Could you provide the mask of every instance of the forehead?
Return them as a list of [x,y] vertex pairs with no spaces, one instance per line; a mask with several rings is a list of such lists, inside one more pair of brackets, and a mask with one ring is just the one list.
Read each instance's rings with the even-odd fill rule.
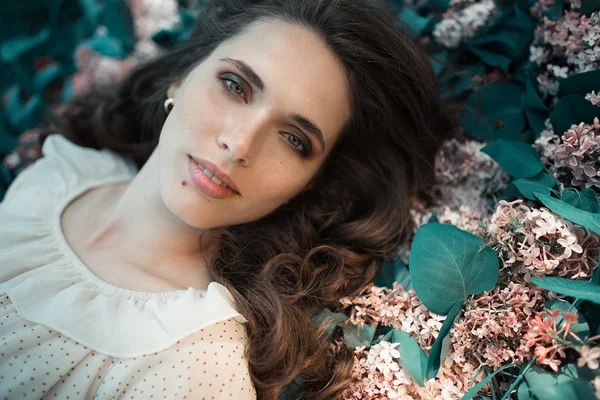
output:
[[[326,143],[330,144],[334,142],[342,126],[350,118],[350,93],[347,75],[342,63],[319,36],[304,27],[277,20],[262,20],[249,25],[243,33],[223,43],[210,56],[211,62],[228,65],[218,59],[226,57],[242,60],[256,72],[265,84],[264,93],[260,93],[256,87],[252,89],[252,97],[264,96],[270,107],[275,107],[285,113],[297,113],[309,119],[321,129]],[[328,150],[333,146],[327,145]]]

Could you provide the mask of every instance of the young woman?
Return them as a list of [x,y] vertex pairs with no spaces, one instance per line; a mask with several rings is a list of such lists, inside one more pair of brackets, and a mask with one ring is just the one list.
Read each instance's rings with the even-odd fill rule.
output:
[[137,68],[119,84],[77,100],[54,123],[43,143],[43,157],[22,172],[12,184],[0,206],[0,393],[7,398],[109,399],[114,398],[275,399],[285,385],[302,376],[305,396],[312,399],[338,398],[351,377],[352,349],[331,352],[325,325],[315,330],[311,317],[321,307],[337,308],[339,298],[360,292],[373,279],[384,259],[392,257],[410,234],[409,199],[431,184],[434,155],[442,140],[456,132],[456,117],[436,94],[434,73],[426,55],[397,24],[393,9],[382,0],[233,0],[212,2],[189,41],[177,49]]

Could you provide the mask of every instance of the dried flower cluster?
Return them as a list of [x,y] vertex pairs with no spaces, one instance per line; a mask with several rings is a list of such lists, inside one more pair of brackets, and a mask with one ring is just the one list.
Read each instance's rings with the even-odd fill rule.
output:
[[512,275],[539,276],[552,275],[577,279],[589,278],[592,270],[596,265],[598,254],[598,236],[590,233],[557,215],[544,207],[537,209],[522,204],[522,198],[511,202],[500,200],[495,212],[487,224],[487,234],[486,241],[501,257],[503,264],[501,279],[511,280]]
[[531,357],[531,353],[522,338],[529,328],[527,321],[539,312],[543,305],[541,290],[530,288],[518,283],[510,282],[506,288],[495,288],[488,293],[472,296],[466,303],[463,316],[455,323],[451,332],[453,357],[457,363],[462,364],[469,362],[478,368],[483,365],[498,368],[508,362],[522,362]]
[[534,39],[530,47],[530,60],[538,65],[545,64],[547,70],[537,76],[540,92],[547,90],[554,96],[558,94],[559,79],[564,78],[577,73],[594,70],[600,68],[600,13],[594,12],[589,17],[571,10],[565,10],[563,15],[556,21],[551,20],[540,12],[554,5],[554,0],[544,0],[535,4],[530,10],[532,16],[543,19],[542,23],[537,26],[534,35]]
[[391,326],[395,329],[400,329],[410,334],[424,350],[429,350],[437,337],[446,316],[440,316],[429,311],[421,302],[412,288],[407,291],[398,283],[394,282],[392,289],[371,285],[363,295],[352,298],[347,297],[340,299],[343,309],[351,307],[350,322],[357,325],[362,325],[366,323],[374,325]]
[[[562,310],[558,309],[553,310],[545,310],[545,312],[537,314],[534,318],[528,321],[530,328],[523,338],[527,341],[527,347],[535,347],[534,352],[537,358],[537,364],[546,365],[557,372],[562,360],[566,357],[565,350],[571,348],[571,339],[581,340],[570,328],[578,322],[578,314],[575,312],[568,312],[559,318]],[[564,320],[562,324],[558,322]]]
[[480,1],[470,0],[461,0],[457,1],[451,1],[450,5],[444,14],[442,15],[443,19],[436,25],[432,34],[434,39],[440,44],[451,49],[456,48],[461,44],[473,36],[477,29],[484,25],[497,11],[496,5],[493,0],[484,0]]

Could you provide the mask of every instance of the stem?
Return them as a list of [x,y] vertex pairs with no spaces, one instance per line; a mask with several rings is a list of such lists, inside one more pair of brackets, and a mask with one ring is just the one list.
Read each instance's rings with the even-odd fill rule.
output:
[[535,362],[536,358],[536,356],[534,356],[523,369],[519,375],[512,384],[504,395],[501,400],[506,400],[524,377],[524,376],[528,371],[533,363]]

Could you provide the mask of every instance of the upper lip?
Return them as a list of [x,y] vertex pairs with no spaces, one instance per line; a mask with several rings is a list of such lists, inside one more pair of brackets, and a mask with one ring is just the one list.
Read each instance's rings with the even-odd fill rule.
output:
[[210,171],[214,175],[222,181],[224,181],[230,188],[239,193],[239,190],[232,180],[227,174],[222,171],[213,163],[207,160],[190,156],[194,161]]

